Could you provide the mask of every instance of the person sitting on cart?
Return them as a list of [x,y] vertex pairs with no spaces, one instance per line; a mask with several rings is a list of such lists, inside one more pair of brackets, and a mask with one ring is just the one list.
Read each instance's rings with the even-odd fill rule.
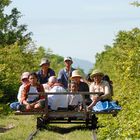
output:
[[26,84],[27,85],[29,83],[28,76],[29,76],[29,72],[23,72],[21,76],[21,84],[18,91],[17,97],[18,101],[16,102],[11,103],[10,106],[11,109],[16,111],[20,109],[21,103],[21,98],[22,92]]
[[50,69],[50,64],[51,64],[50,60],[46,58],[42,58],[40,63],[40,67],[41,69],[37,72],[38,78],[38,82],[39,80],[40,84],[43,84],[48,82],[49,77],[54,76],[55,76],[55,72],[51,67]]
[[44,102],[41,101],[44,100],[44,96],[43,96],[37,93],[40,92],[44,92],[44,89],[42,85],[38,83],[38,77],[36,73],[34,72],[32,73],[30,73],[29,76],[29,84],[25,86],[23,91],[22,93],[21,100],[22,104],[26,107],[22,109],[24,110],[20,110],[23,111],[37,110],[40,109],[44,107]]
[[68,94],[68,109],[71,110],[81,110],[82,108],[83,99],[81,94],[76,94],[78,91],[78,87],[77,82],[73,81],[71,81],[70,88],[70,92],[74,93],[74,95],[70,94],[69,96]]
[[[104,75],[100,70],[96,69],[95,71],[94,69],[90,76],[94,81],[90,86],[90,92],[94,92],[95,94],[97,91],[97,94],[91,95],[92,103],[86,108],[89,110],[94,109],[92,110],[99,111],[108,111],[113,109],[117,109],[119,110],[121,109],[116,103],[112,101],[112,97],[110,87],[108,82],[104,80],[102,80],[102,79]],[[98,95],[99,92],[103,93],[102,95]]]
[[57,78],[60,83],[63,84],[64,88],[68,90],[69,92],[70,78],[71,76],[73,71],[76,69],[72,67],[73,62],[72,58],[68,56],[69,57],[65,57],[64,59],[64,63],[65,67],[59,71],[58,76],[58,78]]
[[[56,93],[48,95],[48,104],[50,107],[50,109],[55,110],[61,109],[68,108],[68,98],[66,93],[66,95],[64,94],[54,94]],[[61,83],[60,84],[55,76],[51,76],[49,79],[49,85],[51,86],[51,90],[50,88],[49,92],[59,92],[57,93],[62,92],[67,92],[66,90]]]
[[52,88],[57,79],[56,78],[55,76],[51,76],[50,78],[49,76],[48,82],[44,84],[42,84],[44,88],[45,92],[50,92],[50,91]]
[[[78,91],[81,92],[89,92],[89,87],[87,83],[85,82],[84,81],[81,75],[81,72],[78,70],[74,70],[72,73],[71,80],[76,82],[78,86]],[[85,95],[85,101],[86,105],[88,105],[93,101],[90,99],[90,95]]]

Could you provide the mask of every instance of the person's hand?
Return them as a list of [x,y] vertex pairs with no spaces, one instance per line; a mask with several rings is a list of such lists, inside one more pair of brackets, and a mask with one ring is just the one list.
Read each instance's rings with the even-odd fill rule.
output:
[[27,110],[29,110],[33,107],[29,104],[27,104],[26,107]]
[[87,107],[88,112],[90,110],[92,110],[93,106],[97,103],[93,102]]
[[81,110],[82,112],[83,107],[81,104],[79,107],[80,112]]
[[95,102],[98,101],[99,96],[93,96],[93,99]]

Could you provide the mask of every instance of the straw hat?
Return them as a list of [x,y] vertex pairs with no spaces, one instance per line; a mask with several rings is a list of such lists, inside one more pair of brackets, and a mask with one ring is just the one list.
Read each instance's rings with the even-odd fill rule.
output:
[[74,77],[78,77],[82,78],[82,77],[79,70],[74,70],[72,73],[71,79],[76,78]]
[[42,58],[40,64],[41,67],[43,64],[50,64],[50,61],[46,58]]
[[93,79],[95,75],[97,75],[104,76],[104,75],[100,70],[97,69],[93,70],[93,71],[90,76],[91,79]]
[[22,80],[28,78],[30,73],[28,72],[24,72],[23,74],[22,72],[21,79]]

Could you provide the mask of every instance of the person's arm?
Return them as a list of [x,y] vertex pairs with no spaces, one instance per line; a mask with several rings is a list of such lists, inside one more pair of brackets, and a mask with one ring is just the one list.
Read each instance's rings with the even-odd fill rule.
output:
[[55,76],[55,71],[51,68],[49,68],[48,74],[49,72],[50,76]]
[[58,78],[57,76],[58,82],[62,83],[63,71],[61,69],[58,74]]
[[56,75],[54,70],[52,70],[52,76],[55,76]]
[[24,85],[21,85],[19,88],[17,98],[19,103],[20,102],[21,102],[22,91],[24,90]]
[[[95,104],[96,106],[96,104],[99,100],[99,96],[95,95],[91,95],[91,97],[92,103],[86,108],[89,110],[91,110],[92,109]],[[92,83],[89,87],[90,92],[95,92],[94,87],[94,83]]]
[[[42,84],[39,84],[37,88],[38,92],[45,92],[44,88]],[[44,99],[46,97],[43,95],[39,95],[39,99]]]
[[[94,84],[93,82],[89,87],[89,91],[95,93]],[[92,101],[95,101],[96,99],[96,102],[98,97],[100,97],[96,94],[92,95],[89,96],[91,97]]]
[[27,91],[25,86],[24,88],[21,95],[21,103],[27,105],[28,105],[27,100],[26,102],[27,96]]
[[103,84],[104,88],[104,94],[99,97],[99,100],[102,100],[111,99],[111,92],[110,87],[108,82],[104,82]]

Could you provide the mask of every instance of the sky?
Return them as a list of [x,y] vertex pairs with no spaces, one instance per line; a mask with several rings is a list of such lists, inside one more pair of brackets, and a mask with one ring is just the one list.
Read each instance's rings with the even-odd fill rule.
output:
[[91,61],[89,62],[95,63],[95,57],[96,53],[101,53],[104,49],[104,45],[112,45],[117,34],[121,30],[127,31],[133,29],[131,28],[140,27],[140,7],[138,8],[129,4],[135,0],[38,0],[13,0],[8,9],[15,7],[21,12],[22,16],[19,22],[27,25],[27,29],[33,33],[32,37],[35,42],[38,46],[42,46],[47,49],[50,48],[53,52],[55,54],[62,56],[71,56],[72,58],[76,58]]

